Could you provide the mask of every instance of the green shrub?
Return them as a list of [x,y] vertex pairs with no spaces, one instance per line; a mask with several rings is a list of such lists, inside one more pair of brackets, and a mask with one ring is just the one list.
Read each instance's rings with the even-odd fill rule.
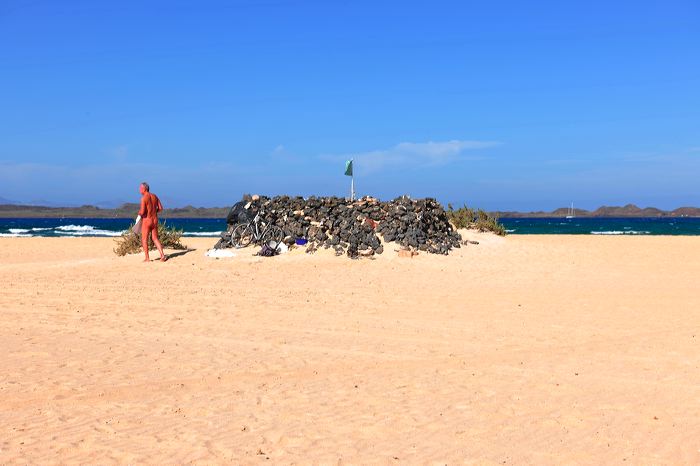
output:
[[[141,237],[133,232],[133,227],[133,222],[128,229],[119,237],[115,239],[117,245],[113,251],[119,256],[123,256],[127,254],[137,253],[142,251],[142,246]],[[183,250],[187,247],[181,243],[181,239],[183,231],[173,227],[169,227],[163,222],[159,222],[158,227],[158,236],[163,248]],[[155,246],[149,234],[148,242],[149,250],[156,250]]]
[[466,206],[466,205],[456,210],[454,210],[451,204],[448,204],[448,209],[447,214],[450,221],[456,229],[475,229],[481,232],[489,231],[501,236],[505,236],[506,232],[505,227],[498,222],[498,218],[490,215],[489,213],[481,209],[475,210]]

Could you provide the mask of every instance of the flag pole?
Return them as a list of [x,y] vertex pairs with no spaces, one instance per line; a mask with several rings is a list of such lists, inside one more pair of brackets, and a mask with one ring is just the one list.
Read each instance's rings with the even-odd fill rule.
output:
[[[353,167],[351,179],[351,201],[354,201],[355,197],[354,178],[354,163],[353,166]],[[352,160],[351,158],[351,163],[353,163],[353,158]]]

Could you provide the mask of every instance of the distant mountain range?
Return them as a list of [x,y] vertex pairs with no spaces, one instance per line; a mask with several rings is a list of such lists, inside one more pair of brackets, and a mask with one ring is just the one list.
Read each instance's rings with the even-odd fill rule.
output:
[[17,202],[12,200],[1,197],[0,198],[0,205],[12,205],[17,204]]
[[[77,207],[63,207],[28,205],[17,205],[0,198],[0,217],[42,217],[55,218],[59,217],[96,218],[128,218],[135,217],[139,208],[138,204],[127,203],[115,208],[106,208],[89,205]],[[592,211],[581,209],[574,209],[574,216],[579,217],[700,217],[700,208],[694,207],[683,207],[670,211],[666,211],[651,207],[641,208],[631,204],[623,206],[604,206]],[[220,207],[208,208],[188,206],[182,208],[164,209],[163,218],[224,218],[228,213],[230,207]],[[569,212],[569,208],[563,207],[550,212],[541,211],[533,212],[498,211],[492,213],[501,218],[565,217]]]
[[[584,209],[574,209],[574,216],[579,217],[606,217],[610,218],[633,217],[700,217],[700,208],[694,207],[681,207],[671,211],[667,211],[652,207],[641,208],[633,204],[628,204],[624,206],[603,206],[593,211],[589,211]],[[539,211],[535,212],[515,212],[511,211],[495,212],[493,213],[501,218],[537,218],[566,217],[569,213],[569,208],[563,207],[550,212]]]
[[[0,218],[59,218],[63,217],[74,218],[131,218],[137,215],[139,208],[139,204],[126,203],[116,208],[103,208],[91,205],[86,205],[78,207],[61,207],[26,205],[8,204],[0,204]],[[213,208],[199,208],[191,206],[181,208],[165,209],[162,215],[165,218],[224,218],[228,213],[231,207]]]

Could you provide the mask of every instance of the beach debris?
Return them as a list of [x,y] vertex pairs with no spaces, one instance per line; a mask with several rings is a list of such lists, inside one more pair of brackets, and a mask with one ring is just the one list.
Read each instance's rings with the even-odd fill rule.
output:
[[294,244],[292,244],[289,246],[287,246],[284,242],[280,242],[282,243],[277,244],[276,251],[277,249],[278,254],[284,254],[288,252],[290,248],[294,246]]
[[[336,197],[301,197],[279,196],[271,198],[262,196],[252,202],[251,209],[261,213],[263,222],[281,227],[285,235],[284,243],[288,245],[294,244],[297,238],[307,239],[306,253],[314,253],[318,248],[333,249],[336,255],[346,255],[352,258],[373,256],[384,252],[384,243],[396,243],[402,247],[434,254],[447,255],[451,249],[461,247],[462,239],[452,226],[442,205],[433,198],[412,199],[406,195],[385,203],[373,197],[365,197],[354,201]],[[215,247],[226,247],[225,232]]]
[[400,249],[402,250],[398,250],[398,256],[404,258],[411,258],[419,254],[419,253],[420,252],[409,249]]
[[466,246],[470,244],[477,245],[480,243],[478,241],[470,240],[465,240],[462,244]]
[[280,254],[279,250],[272,245],[271,245],[267,243],[263,244],[261,249],[255,254],[257,256],[266,257],[270,257]]
[[217,249],[213,248],[206,251],[205,254],[206,257],[215,258],[227,258],[234,257],[237,255],[233,251],[226,249]]

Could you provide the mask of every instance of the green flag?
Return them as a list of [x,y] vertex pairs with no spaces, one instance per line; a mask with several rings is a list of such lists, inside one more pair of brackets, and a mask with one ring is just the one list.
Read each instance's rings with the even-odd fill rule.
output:
[[353,162],[351,159],[350,161],[346,161],[345,175],[348,176],[353,176]]

